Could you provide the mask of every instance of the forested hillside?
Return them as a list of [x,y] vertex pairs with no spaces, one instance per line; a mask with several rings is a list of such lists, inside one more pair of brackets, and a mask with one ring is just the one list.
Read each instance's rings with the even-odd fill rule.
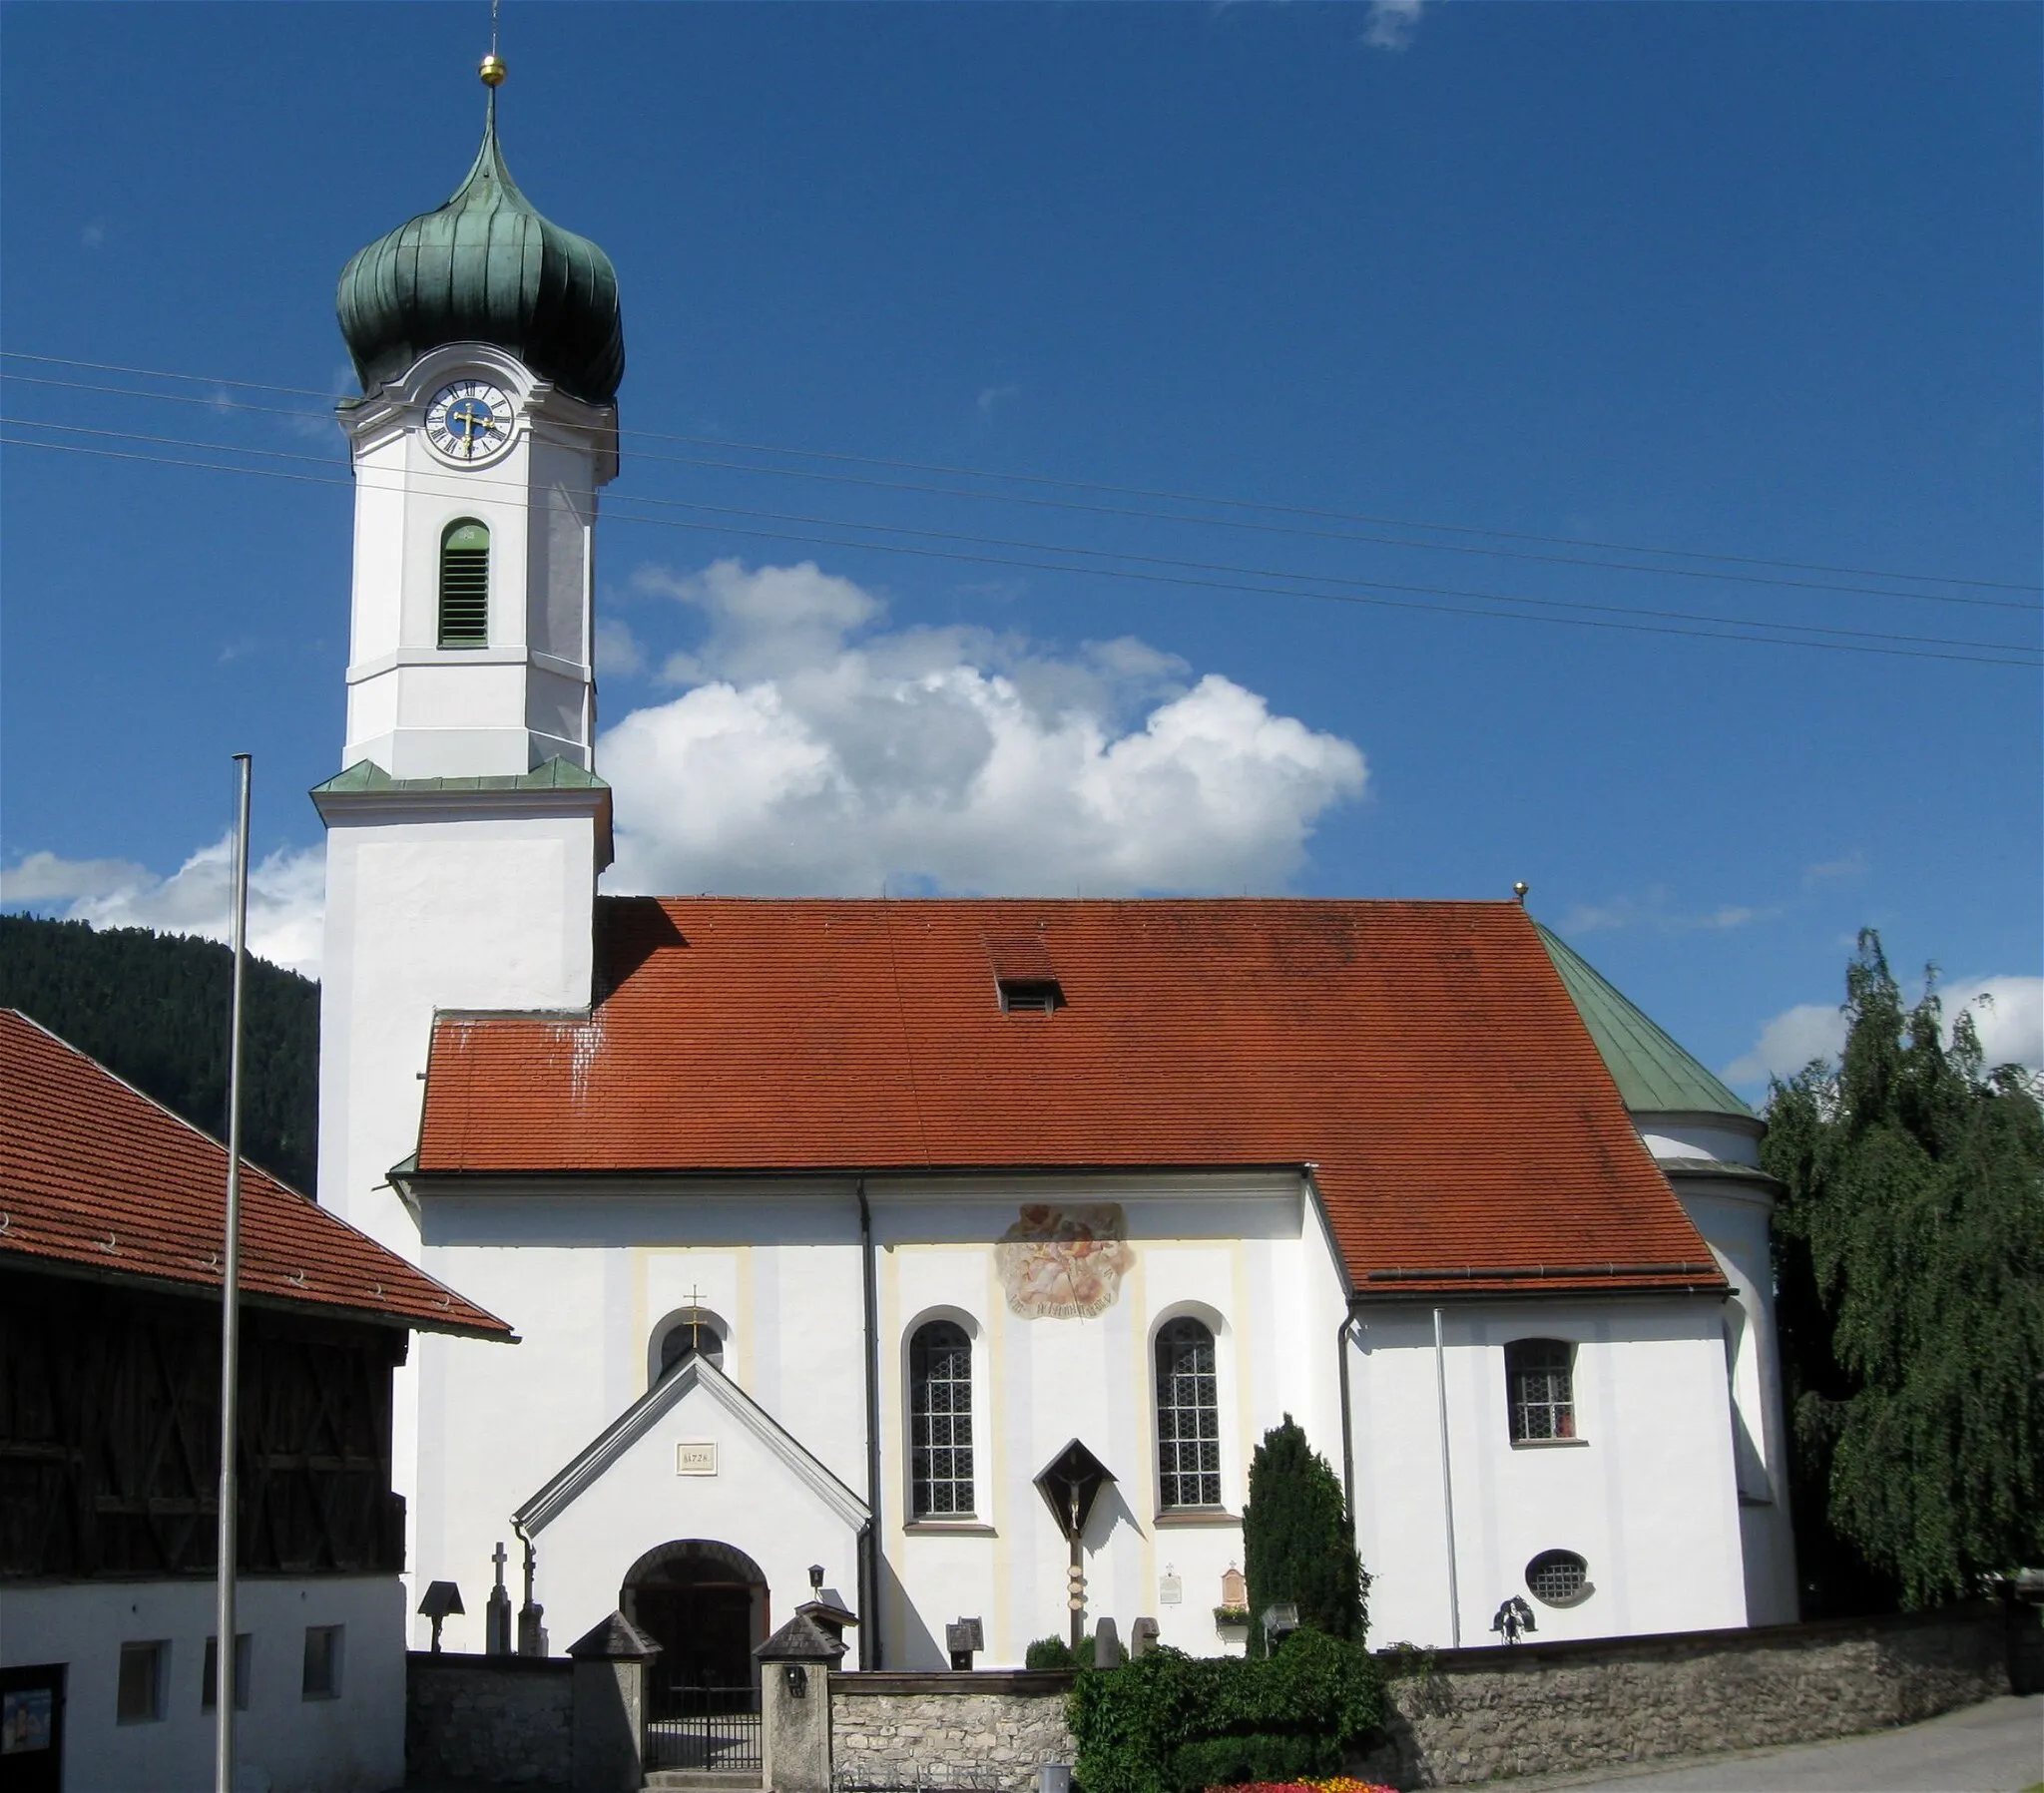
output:
[[[0,915],[0,1006],[15,1008],[204,1129],[224,1138],[232,956],[224,945],[135,929],[98,931],[86,924]],[[243,1121],[245,1155],[306,1193],[313,1192],[317,1121],[318,986],[307,979],[251,958],[246,989]]]

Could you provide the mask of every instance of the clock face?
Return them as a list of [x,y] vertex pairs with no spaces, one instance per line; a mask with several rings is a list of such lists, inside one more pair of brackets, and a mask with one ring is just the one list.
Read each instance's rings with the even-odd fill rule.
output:
[[500,388],[479,379],[460,379],[443,386],[431,399],[426,414],[426,434],[429,444],[445,458],[461,464],[479,463],[495,457],[511,441],[512,401]]

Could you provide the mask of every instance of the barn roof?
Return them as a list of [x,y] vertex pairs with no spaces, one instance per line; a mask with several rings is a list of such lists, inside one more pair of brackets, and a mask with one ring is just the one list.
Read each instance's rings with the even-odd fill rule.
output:
[[[0,1263],[211,1291],[219,1288],[227,1150],[220,1143],[17,1011],[0,1010]],[[247,1300],[428,1330],[509,1339],[510,1327],[247,1160],[242,1180],[242,1292]]]
[[417,1172],[551,1173],[1309,1165],[1357,1292],[1723,1286],[1708,1250],[1637,1135],[1619,1092],[1531,920],[1517,904],[1279,900],[778,900],[623,898],[598,903],[599,1000],[587,1016],[443,1016],[435,1023]]

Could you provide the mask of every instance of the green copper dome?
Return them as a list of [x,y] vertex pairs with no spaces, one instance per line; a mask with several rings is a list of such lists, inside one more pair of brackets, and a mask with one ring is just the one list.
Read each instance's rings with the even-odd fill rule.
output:
[[464,184],[444,206],[414,219],[355,253],[340,274],[336,300],[339,323],[365,392],[402,374],[424,353],[451,342],[480,340],[509,350],[536,373],[590,404],[609,405],[616,397],[625,362],[616,270],[601,247],[544,220],[511,180],[497,140],[493,92],[482,147]]
[[1617,1085],[1627,1109],[1633,1113],[1720,1115],[1752,1120],[1752,1111],[1726,1085],[1677,1043],[1551,931],[1536,922],[1537,933]]

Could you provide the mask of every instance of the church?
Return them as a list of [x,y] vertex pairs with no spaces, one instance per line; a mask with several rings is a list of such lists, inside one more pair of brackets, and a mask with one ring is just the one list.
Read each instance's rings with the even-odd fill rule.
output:
[[1238,1651],[1265,1609],[1241,1575],[1250,1458],[1287,1414],[1342,1478],[1367,1571],[1372,1642],[1481,1645],[1514,1599],[1558,1638],[1769,1624],[1796,1616],[1759,1120],[1517,900],[764,900],[601,895],[613,820],[596,741],[594,560],[599,490],[617,473],[624,348],[617,274],[601,248],[542,218],[512,181],[497,139],[495,59],[482,149],[454,197],[355,253],[340,276],[338,316],[362,389],[339,406],[357,484],[343,768],[312,793],[327,830],[319,1201],[515,1328],[516,1348],[430,1335],[396,1378],[394,1463],[412,1590],[449,1580],[470,1593],[445,1642],[478,1650],[494,1553],[505,1545],[557,1645],[620,1609],[662,1644],[664,1680],[743,1688],[756,1645],[824,1582],[861,1668],[1020,1665],[1030,1640],[1115,1624],[1198,1654]]

